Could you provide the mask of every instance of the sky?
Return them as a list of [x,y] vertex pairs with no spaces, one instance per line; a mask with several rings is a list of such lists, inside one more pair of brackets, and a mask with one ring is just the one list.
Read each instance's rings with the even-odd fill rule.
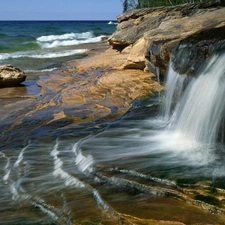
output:
[[0,7],[0,20],[116,20],[116,16],[120,15],[122,12],[122,0],[1,0]]

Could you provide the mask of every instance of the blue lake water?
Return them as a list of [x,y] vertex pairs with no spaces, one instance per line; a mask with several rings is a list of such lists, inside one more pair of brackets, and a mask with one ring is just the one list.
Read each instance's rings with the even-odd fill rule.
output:
[[[31,85],[27,83],[16,89],[1,89],[0,128],[0,224],[7,225],[69,225],[80,224],[84,225],[117,224],[153,224],[152,219],[161,220],[158,224],[171,224],[175,221],[185,224],[224,224],[225,179],[224,157],[225,153],[224,140],[217,139],[224,130],[224,113],[225,105],[223,100],[225,80],[223,80],[225,55],[219,54],[212,57],[205,65],[205,69],[195,78],[177,74],[170,65],[167,76],[166,92],[141,102],[135,102],[132,109],[116,121],[99,120],[81,124],[73,124],[69,118],[59,121],[46,121],[50,117],[45,109],[32,114],[26,122],[23,117],[30,108],[24,108],[14,114],[19,123],[13,124],[13,117],[5,118],[10,109],[11,99],[3,98],[8,95],[16,96],[18,92],[23,95],[34,95],[35,82]],[[99,43],[102,37],[108,36],[115,31],[116,25],[107,21],[67,21],[27,22],[19,21],[17,22],[0,22],[0,64],[10,63],[30,73],[37,72],[51,71],[62,66],[65,62],[86,56],[89,43]],[[49,123],[41,124],[42,119]],[[188,78],[187,87],[183,85]],[[222,207],[220,212],[215,206]],[[6,147],[10,143],[12,147]],[[165,223],[162,220],[171,222]]]
[[100,42],[102,38],[110,35],[116,30],[116,25],[114,22],[110,23],[110,21],[0,21],[0,65],[11,64],[25,70],[25,72],[32,72],[51,71],[61,66],[64,62],[85,56],[87,51],[85,44]]

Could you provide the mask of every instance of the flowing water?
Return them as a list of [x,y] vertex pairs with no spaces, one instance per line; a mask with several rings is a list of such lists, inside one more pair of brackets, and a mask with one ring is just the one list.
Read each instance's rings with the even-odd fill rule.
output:
[[[167,90],[165,94],[165,107],[162,111],[160,104],[162,95],[158,95],[143,104],[137,105],[121,118],[116,121],[104,124],[93,123],[87,127],[80,126],[79,129],[61,128],[61,133],[56,139],[49,129],[48,136],[41,139],[31,140],[22,147],[17,145],[12,149],[1,151],[0,156],[0,224],[9,225],[24,224],[119,224],[124,223],[129,225],[128,215],[147,219],[174,220],[187,224],[210,223],[225,224],[214,215],[218,212],[211,206],[200,201],[194,201],[192,197],[184,192],[180,186],[194,184],[196,193],[198,185],[203,189],[201,182],[224,194],[220,196],[221,206],[224,199],[225,185],[224,146],[220,134],[223,129],[222,123],[225,106],[224,94],[225,53],[219,53],[208,60],[197,77],[193,78],[175,73],[170,65],[167,81]],[[48,40],[42,36],[38,41],[44,40],[45,44],[54,45],[53,37],[49,36]],[[205,209],[205,214],[200,211],[199,206]]]

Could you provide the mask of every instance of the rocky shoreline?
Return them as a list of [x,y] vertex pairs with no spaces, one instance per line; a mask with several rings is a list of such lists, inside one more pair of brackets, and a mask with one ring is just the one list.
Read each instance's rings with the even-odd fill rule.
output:
[[[1,98],[0,119],[0,146],[2,154],[7,154],[8,149],[19,150],[31,141],[42,140],[46,142],[59,138],[82,137],[95,130],[99,132],[102,124],[118,119],[130,109],[135,100],[143,98],[150,98],[164,89],[164,81],[169,61],[172,60],[174,69],[183,74],[195,75],[203,61],[210,55],[216,52],[224,50],[225,30],[225,14],[224,1],[213,1],[206,4],[193,4],[167,8],[163,7],[151,9],[143,9],[131,11],[119,16],[117,30],[108,40],[91,46],[87,57],[66,63],[61,69],[43,76],[27,75],[27,79],[35,83],[32,87],[22,86],[0,89]],[[161,183],[158,189],[149,187],[145,183],[129,182],[124,180],[121,186],[147,195],[141,199],[139,195],[131,204],[131,200],[111,201],[112,210],[108,214],[115,217],[118,223],[131,224],[162,224],[166,225],[173,224],[224,224],[224,189],[216,189],[207,181],[184,185],[178,188],[165,188],[165,184]],[[151,197],[152,191],[158,190],[156,197]],[[184,64],[182,60],[184,57],[188,63]],[[67,196],[70,198],[74,192]]]
[[[163,89],[158,80],[164,81],[166,72],[170,58],[174,61],[173,65],[174,69],[182,73],[189,73],[194,75],[203,61],[214,52],[223,49],[225,45],[225,12],[224,1],[217,0],[202,4],[189,4],[172,7],[162,7],[150,9],[140,9],[127,12],[117,18],[118,23],[116,32],[108,39],[108,43],[104,40],[98,44],[90,46],[89,57],[69,62],[63,68],[46,77],[37,80],[37,84],[40,89],[40,94],[32,93],[28,95],[26,90],[21,93],[19,87],[1,90],[7,99],[13,98],[8,105],[2,99],[3,106],[0,112],[1,118],[1,140],[2,146],[7,146],[8,135],[19,129],[21,133],[29,133],[44,126],[66,120],[66,126],[89,122],[104,118],[115,119],[127,112],[135,99],[149,96]],[[186,58],[187,64],[183,64],[182,58]],[[17,95],[10,95],[13,91]],[[172,57],[176,54],[181,57]],[[176,61],[172,59],[181,59]]]
[[[189,73],[194,75],[203,61],[213,52],[224,49],[225,31],[225,12],[224,1],[213,1],[203,4],[189,4],[173,7],[162,7],[150,9],[140,9],[127,12],[117,18],[118,23],[116,32],[108,39],[108,44],[105,39],[101,43],[90,46],[89,57],[69,62],[61,69],[47,76],[36,78],[40,93],[28,91],[27,87],[19,87],[2,89],[2,107],[0,111],[1,119],[1,147],[6,147],[19,139],[24,141],[30,138],[40,136],[40,131],[44,129],[46,133],[58,129],[58,126],[67,128],[75,125],[101,120],[112,120],[119,117],[128,111],[135,99],[151,96],[163,89],[163,84],[170,59],[174,61],[173,66],[175,70],[184,74]],[[188,64],[183,64],[182,58],[187,58]],[[181,57],[172,57],[176,54]],[[181,59],[176,61],[172,59]]]
[[[181,74],[190,74],[195,75],[203,61],[213,53],[224,48],[225,32],[225,4],[224,0],[213,0],[197,4],[189,4],[167,7],[161,7],[145,9],[138,9],[126,12],[117,18],[118,23],[116,32],[109,38],[109,42],[112,47],[122,52],[130,51],[126,62],[123,66],[124,69],[139,69],[157,74],[157,69],[162,79],[164,79],[168,65],[172,55],[176,54],[172,59],[177,58],[181,60],[174,61],[174,69]],[[182,58],[189,62],[184,65]]]
[[29,139],[38,138],[45,136],[51,136],[55,133],[60,136],[65,132],[56,131],[63,128],[69,129],[69,127],[96,121],[99,120],[105,121],[113,120],[121,116],[129,110],[134,100],[140,98],[152,95],[163,88],[155,81],[154,74],[150,74],[139,70],[124,70],[120,68],[127,58],[127,54],[122,54],[110,48],[107,43],[103,41],[90,50],[89,55],[85,58],[69,62],[61,69],[46,77],[37,77],[37,85],[40,91],[38,94],[34,91],[34,93],[27,91],[25,86],[0,89],[4,92],[2,100],[2,107],[0,111],[1,118],[0,122],[1,124],[1,149],[6,149],[10,146],[26,143]]

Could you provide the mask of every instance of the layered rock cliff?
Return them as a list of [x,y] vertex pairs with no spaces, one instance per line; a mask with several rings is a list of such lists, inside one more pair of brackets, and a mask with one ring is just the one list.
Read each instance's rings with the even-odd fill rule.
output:
[[[143,9],[138,9],[126,12],[117,18],[117,30],[108,40],[109,44],[115,49],[121,51],[121,53],[129,51],[129,55],[126,62],[123,66],[124,69],[139,69],[152,72],[156,74],[158,70],[160,75],[164,77],[172,53],[176,54],[176,57],[172,57],[174,64],[174,69],[181,73],[194,75],[201,65],[201,62],[214,52],[225,48],[225,1],[216,0],[198,4],[186,4],[178,6],[168,7],[163,7]],[[183,62],[185,57],[185,65]]]

